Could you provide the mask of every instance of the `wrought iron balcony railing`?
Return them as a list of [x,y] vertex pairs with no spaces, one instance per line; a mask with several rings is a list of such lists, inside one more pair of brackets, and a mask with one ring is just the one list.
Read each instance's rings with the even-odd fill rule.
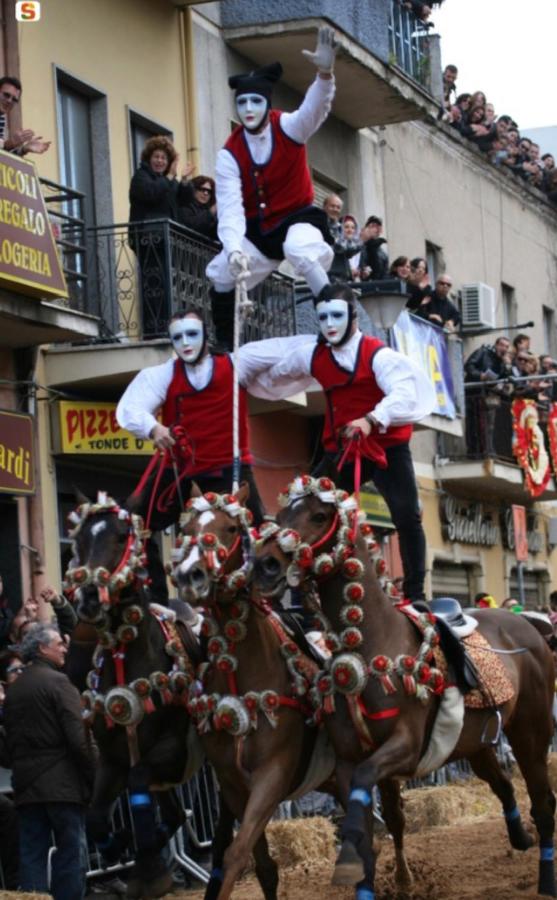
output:
[[416,81],[429,90],[431,77],[431,67],[428,29],[412,12],[402,5],[401,0],[391,0],[391,6],[388,25],[390,62],[397,65]]

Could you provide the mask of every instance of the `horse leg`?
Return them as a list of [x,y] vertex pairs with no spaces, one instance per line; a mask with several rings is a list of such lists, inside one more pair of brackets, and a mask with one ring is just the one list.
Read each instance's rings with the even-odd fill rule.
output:
[[260,885],[262,889],[265,900],[276,900],[278,884],[278,866],[270,854],[266,836],[264,831],[261,836],[257,841],[253,849],[253,854],[255,862],[255,871]]
[[87,812],[86,820],[88,836],[97,846],[105,863],[109,865],[116,863],[126,848],[130,845],[132,838],[131,832],[126,829],[122,829],[114,834],[110,818],[113,806],[117,799],[118,795],[124,791],[126,786],[126,777],[119,768],[100,760],[97,769],[93,796],[90,807]]
[[[269,766],[256,772],[252,780],[248,801],[243,814],[241,826],[235,838],[225,854],[224,861],[224,877],[218,900],[229,900],[236,881],[248,863],[250,854],[261,837],[267,824],[279,802],[287,796],[290,777],[290,770],[280,757],[275,757]],[[269,885],[269,890],[265,895],[265,900],[276,900],[276,889]],[[262,859],[262,850],[261,845],[258,849],[258,854]]]
[[531,803],[530,812],[538,831],[540,850],[538,886],[538,893],[545,896],[556,897],[557,893],[554,868],[554,854],[553,843],[556,801],[549,782],[547,764],[547,754],[551,733],[551,719],[548,715],[547,728],[538,728],[537,722],[532,728],[532,723],[526,728],[523,723],[513,720],[512,725],[506,731],[516,759],[525,780]]
[[[369,882],[371,873],[371,891],[373,891],[375,868],[375,853],[367,837],[367,823],[370,819],[373,786],[391,777],[393,772],[414,771],[419,759],[420,741],[401,727],[367,759],[355,767],[352,777],[346,815],[342,828],[342,844],[333,875],[333,884],[352,884],[357,885],[364,879]],[[362,899],[370,895],[362,892]]]
[[229,808],[222,793],[219,816],[212,843],[212,868],[209,881],[205,890],[204,900],[217,900],[221,888],[224,875],[224,856],[225,852],[232,842],[235,817]]
[[128,896],[139,896],[158,897],[172,889],[173,884],[171,875],[161,855],[161,835],[157,828],[156,810],[153,796],[149,789],[151,774],[149,767],[140,763],[130,769],[128,780],[130,805],[135,832],[137,853],[133,879],[128,885]]
[[[373,809],[370,805],[365,811],[365,826],[369,851],[364,853],[362,878],[357,885],[357,900],[364,900],[368,897],[373,895],[373,889],[376,857],[378,856],[380,848],[374,846],[374,830]],[[349,797],[351,777],[354,769],[354,763],[337,759],[335,770],[337,794],[340,802],[346,812]]]
[[403,843],[405,824],[405,819],[400,789],[400,782],[396,779],[388,779],[377,783],[381,794],[383,816],[388,830],[393,838],[395,853],[395,883],[398,891],[402,894],[407,893],[412,887],[413,879],[405,856]]
[[479,778],[488,783],[491,789],[501,802],[511,845],[514,849],[525,851],[533,845],[534,839],[524,828],[516,802],[514,788],[510,779],[504,774],[493,747],[486,747],[467,757],[473,771]]

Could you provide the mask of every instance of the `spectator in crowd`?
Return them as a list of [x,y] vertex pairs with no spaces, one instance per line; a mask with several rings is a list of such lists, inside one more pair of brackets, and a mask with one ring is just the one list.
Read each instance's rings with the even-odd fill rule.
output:
[[481,592],[476,594],[474,601],[474,606],[479,609],[490,608],[498,608],[498,605],[495,599],[491,594],[485,592]]
[[20,652],[13,649],[6,649],[0,653],[0,682],[6,687],[11,685],[23,671],[24,667],[24,663]]
[[443,73],[443,88],[444,106],[446,110],[450,109],[452,95],[456,96],[456,80],[458,76],[458,69],[456,65],[452,64],[449,64],[445,66]]
[[[514,387],[514,396],[536,400],[537,402],[547,404],[549,401],[549,395],[544,391],[551,388],[551,383],[540,378],[533,377],[529,381],[518,381]],[[515,357],[516,367],[521,377],[534,376],[539,374],[539,361],[535,354],[529,350],[521,349]],[[513,365],[513,374],[516,369]]]
[[16,129],[11,127],[10,118],[16,106],[20,101],[22,90],[21,82],[17,78],[10,76],[2,76],[0,80],[0,149],[22,156],[31,153],[43,154],[49,149],[51,142],[45,141],[31,129]]
[[383,221],[379,216],[373,215],[368,217],[365,224],[360,233],[360,239],[363,245],[360,260],[361,280],[381,280],[388,277],[389,265],[388,255],[384,247],[386,240],[383,235]]
[[432,294],[432,288],[429,281],[428,266],[426,258],[415,257],[410,263],[410,274],[406,283],[406,290],[411,295],[406,304],[406,308],[413,312],[416,312],[424,300]]
[[460,129],[461,123],[465,120],[469,110],[472,95],[468,93],[463,93],[458,96],[455,103],[451,106],[449,111],[448,120],[455,128]]
[[343,207],[343,200],[336,194],[331,194],[326,196],[323,202],[323,208],[327,215],[328,225],[331,236],[335,241],[339,240],[342,235],[342,225],[340,221]]
[[510,341],[508,337],[504,336],[498,338],[493,346],[483,345],[478,348],[469,356],[464,365],[465,375],[465,382],[485,382],[489,386],[489,382],[508,377],[511,373],[506,358],[510,348]]
[[[528,351],[530,350],[530,336],[524,333],[519,333],[514,337],[511,350],[514,367],[516,359],[521,350]],[[515,371],[513,367],[513,374],[518,375],[520,374],[518,370]]]
[[344,280],[352,281],[360,279],[360,261],[362,246],[359,235],[359,227],[356,219],[352,214],[347,214],[342,217],[342,227],[343,231],[342,238],[340,243],[345,257],[345,265],[346,275]]
[[[64,637],[70,637],[77,623],[77,616],[75,611],[63,594],[59,594],[50,586],[46,586],[41,592],[39,596],[47,610],[51,608],[50,620],[56,619],[55,627],[58,627]],[[40,615],[40,609],[38,601],[30,596],[23,604],[13,619],[9,635],[10,642],[13,646],[19,644],[29,627],[39,621]]]
[[557,361],[547,354],[542,354],[539,359],[540,367],[540,373],[543,375],[555,376],[552,378],[547,379],[547,387],[545,388],[545,392],[551,402],[557,402]]
[[523,611],[523,607],[518,600],[512,597],[508,597],[501,603],[501,608],[517,614]]
[[405,306],[413,312],[415,309],[415,301],[412,292],[410,279],[411,269],[409,256],[399,256],[391,263],[389,271],[389,277],[398,279],[404,283],[406,291],[410,285],[409,298]]
[[167,251],[165,230],[162,224],[147,224],[152,220],[168,220],[179,221],[179,208],[194,201],[192,186],[188,179],[195,166],[187,163],[179,176],[179,156],[169,137],[159,135],[148,139],[142,152],[140,166],[132,178],[129,191],[130,209],[129,243],[137,256],[141,272],[142,332],[144,337],[152,338],[164,335],[171,308],[171,273],[167,271]]
[[428,20],[432,10],[432,2],[425,2],[425,0],[403,0],[402,5],[413,13],[420,21],[425,22]]
[[185,226],[212,240],[217,240],[217,225],[215,183],[209,176],[199,175],[191,180],[191,186],[193,195],[191,200],[178,207],[178,221]]
[[541,161],[543,168],[543,176],[542,187],[545,192],[548,193],[552,175],[556,173],[555,161],[553,155],[550,153],[546,153],[541,157]]
[[14,614],[4,590],[3,578],[0,572],[0,651],[4,649],[10,642],[10,635],[13,625]]
[[25,635],[21,650],[24,660],[29,664],[7,693],[4,712],[5,732],[0,761],[12,770],[14,793],[18,813],[20,846],[20,887],[23,891],[49,893],[47,874],[48,856],[53,833],[56,847],[52,860],[50,892],[56,900],[82,900],[85,885],[82,847],[85,839],[85,807],[90,799],[94,778],[94,760],[82,718],[79,693],[62,672],[67,647],[60,633],[53,626],[37,624]]
[[460,314],[456,306],[450,301],[449,296],[452,285],[452,278],[447,274],[439,276],[436,281],[435,289],[430,295],[425,297],[418,309],[417,314],[431,323],[447,329],[449,331],[455,331],[458,327],[460,323]]

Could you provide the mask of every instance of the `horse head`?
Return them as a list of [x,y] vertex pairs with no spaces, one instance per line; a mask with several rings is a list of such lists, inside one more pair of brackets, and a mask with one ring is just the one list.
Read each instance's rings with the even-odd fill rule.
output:
[[342,561],[343,547],[348,537],[355,541],[357,537],[358,513],[356,503],[345,491],[337,490],[333,482],[327,477],[316,479],[304,474],[296,478],[278,498],[282,508],[278,514],[276,523],[269,523],[262,526],[256,549],[254,569],[254,585],[264,596],[276,596],[287,586],[298,587],[307,579],[328,574]]
[[65,577],[65,590],[76,598],[78,615],[85,622],[99,624],[110,614],[132,603],[147,582],[146,561],[143,550],[144,531],[142,519],[125,506],[121,506],[104,492],[99,492],[95,503],[82,496],[83,501],[69,516],[73,555]]
[[172,554],[173,564],[173,578],[182,598],[194,605],[201,604],[210,605],[217,601],[231,602],[238,591],[246,585],[251,573],[252,538],[251,533],[251,513],[244,507],[249,493],[249,486],[243,483],[237,495],[208,492],[203,494],[194,483],[191,495],[181,519],[181,531]]

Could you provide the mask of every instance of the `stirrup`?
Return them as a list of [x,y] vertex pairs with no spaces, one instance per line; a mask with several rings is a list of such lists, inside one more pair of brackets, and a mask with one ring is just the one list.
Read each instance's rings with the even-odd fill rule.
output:
[[480,744],[486,744],[489,746],[496,746],[500,739],[502,728],[502,718],[499,709],[494,709],[493,713],[496,719],[497,725],[495,737],[491,740],[487,740],[486,735],[489,724],[490,724],[491,716],[487,719],[480,738]]

